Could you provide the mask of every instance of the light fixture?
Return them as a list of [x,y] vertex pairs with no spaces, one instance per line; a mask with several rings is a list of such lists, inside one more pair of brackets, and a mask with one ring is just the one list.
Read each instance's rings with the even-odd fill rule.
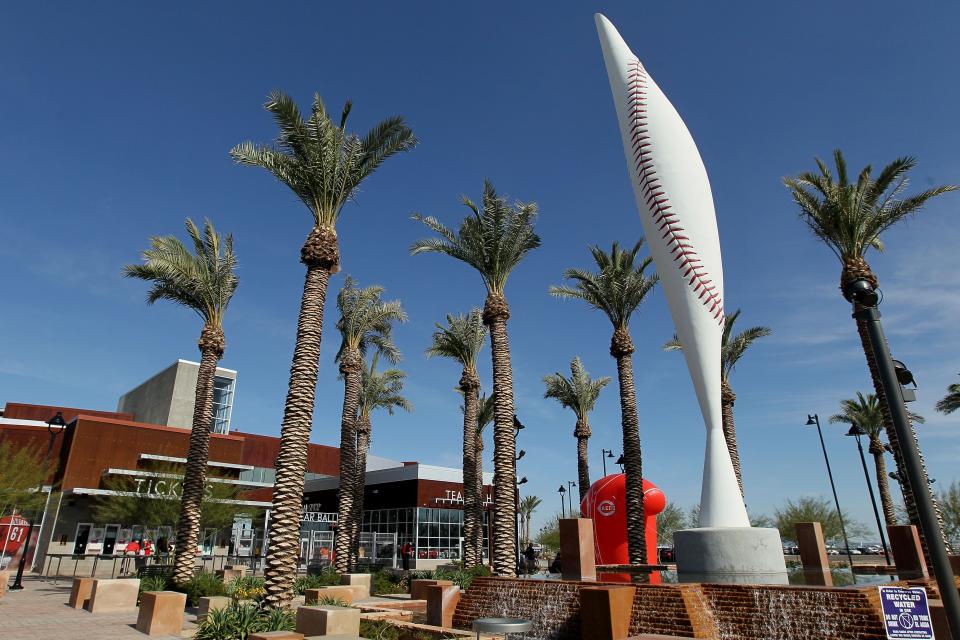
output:
[[913,384],[915,388],[917,385],[912,373],[902,361],[896,360],[892,360],[898,382],[902,385]]
[[875,307],[879,304],[880,297],[877,291],[870,282],[862,278],[860,278],[847,283],[843,288],[843,295],[848,302],[855,303],[864,307]]
[[818,423],[817,416],[808,414],[808,418],[806,423],[804,423],[808,426],[812,426],[817,424]]
[[519,486],[528,482],[528,480],[526,476],[525,476],[518,480],[516,484]]
[[514,414],[513,419],[513,425],[515,429],[519,431],[520,430],[525,428],[525,427],[518,418],[516,414]]
[[850,430],[844,435],[849,436],[863,436],[868,435],[866,431],[856,423],[852,423]]
[[516,457],[516,461],[517,459],[518,461],[523,458],[526,454],[525,450],[521,449]]

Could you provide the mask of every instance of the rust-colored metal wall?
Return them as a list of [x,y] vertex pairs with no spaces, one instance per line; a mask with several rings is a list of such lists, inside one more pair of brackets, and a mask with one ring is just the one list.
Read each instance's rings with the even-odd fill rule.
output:
[[58,411],[62,412],[64,419],[68,422],[80,414],[132,421],[134,418],[133,414],[48,405],[38,405],[9,402],[5,404],[3,417],[10,419],[46,421],[53,417]]

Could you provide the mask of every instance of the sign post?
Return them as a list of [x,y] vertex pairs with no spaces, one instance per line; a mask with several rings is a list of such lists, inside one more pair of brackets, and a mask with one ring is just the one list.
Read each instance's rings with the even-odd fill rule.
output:
[[885,629],[888,640],[899,640],[903,639],[918,640],[933,640],[934,636],[927,598],[926,590],[921,587],[908,588],[889,586],[880,586],[879,590]]

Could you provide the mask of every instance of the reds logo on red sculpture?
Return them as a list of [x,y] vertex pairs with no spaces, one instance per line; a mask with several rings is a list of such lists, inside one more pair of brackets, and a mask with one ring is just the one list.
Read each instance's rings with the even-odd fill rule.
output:
[[597,505],[597,511],[600,515],[607,516],[613,516],[616,512],[616,507],[614,502],[610,500],[604,500]]

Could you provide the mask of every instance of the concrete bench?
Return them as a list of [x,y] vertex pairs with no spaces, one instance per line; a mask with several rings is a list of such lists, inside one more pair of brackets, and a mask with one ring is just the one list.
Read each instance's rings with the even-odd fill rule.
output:
[[150,636],[167,636],[172,635],[179,636],[182,629],[184,611],[186,604],[186,594],[172,591],[162,591],[158,592],[146,592],[142,594],[136,626],[137,630]]
[[68,602],[68,606],[77,609],[85,608],[90,598],[94,580],[93,578],[74,578]]
[[348,607],[322,606],[305,606],[297,609],[296,616],[296,631],[306,636],[327,636],[337,634],[359,636],[360,618],[361,610]]
[[212,596],[199,598],[197,618],[197,623],[204,621],[209,614],[216,610],[225,609],[229,607],[231,602],[231,598],[227,596]]
[[355,591],[354,600],[366,599],[370,597],[372,586],[372,575],[368,573],[355,573],[351,574],[341,574],[341,585],[353,587]]
[[331,598],[340,600],[349,605],[357,598],[357,591],[353,586],[345,585],[339,586],[332,586],[313,589],[307,589],[304,591],[305,599],[305,605],[315,605],[323,598]]
[[140,583],[140,579],[94,579],[90,597],[84,608],[92,613],[100,613],[126,611],[136,609]]

